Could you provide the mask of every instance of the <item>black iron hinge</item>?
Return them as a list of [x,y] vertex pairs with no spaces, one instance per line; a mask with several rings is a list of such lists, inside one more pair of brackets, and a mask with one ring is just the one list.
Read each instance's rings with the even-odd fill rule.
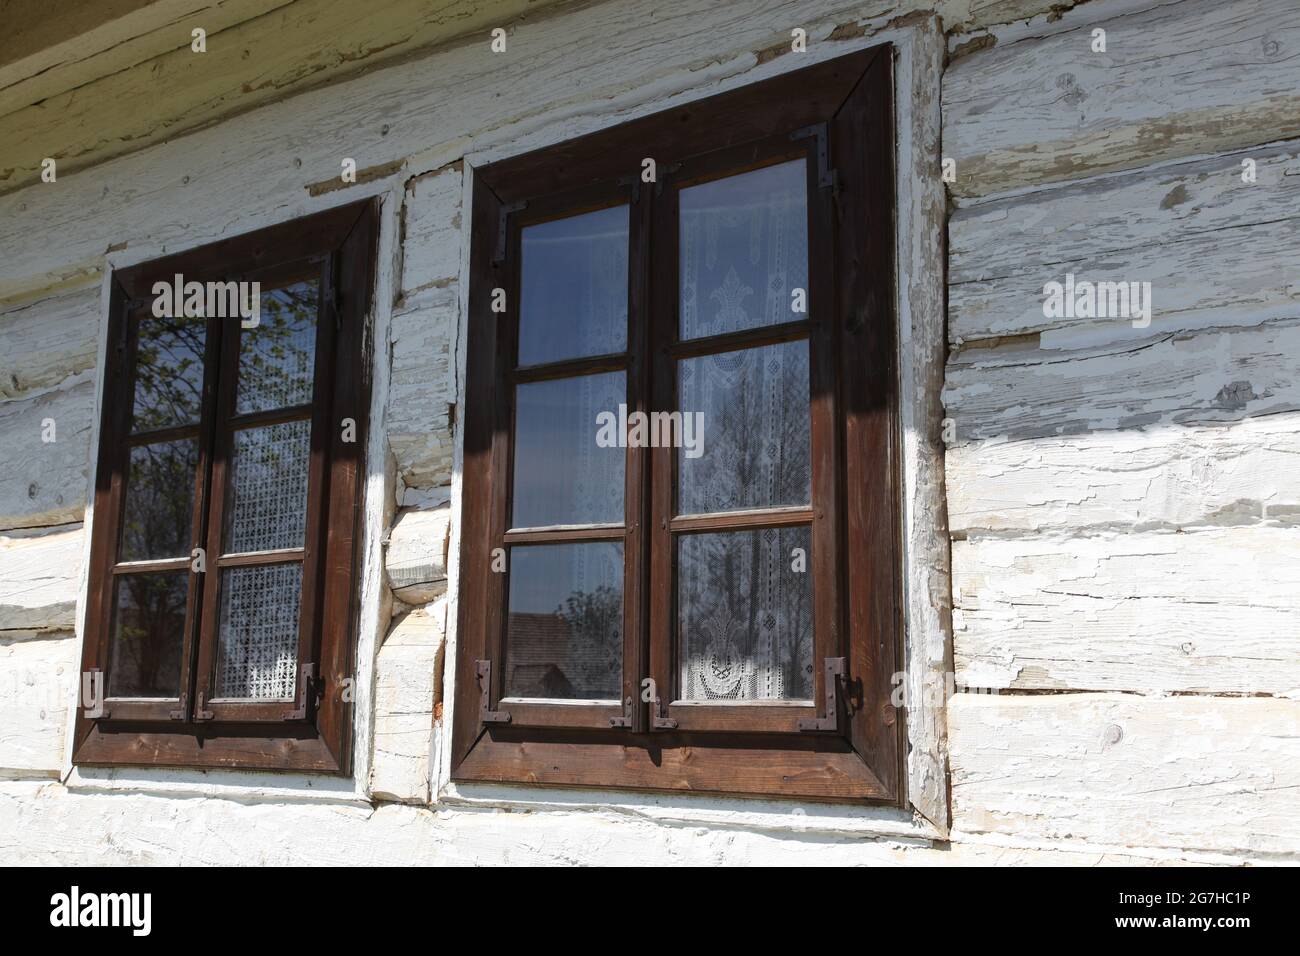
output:
[[819,187],[824,189],[828,188],[838,193],[839,185],[838,170],[830,167],[829,146],[829,130],[828,123],[822,122],[793,131],[790,135],[791,140],[797,140],[815,136]]
[[630,175],[621,177],[617,181],[618,185],[624,187],[630,187],[631,203],[634,205],[639,202],[641,194],[641,180],[639,175]]
[[197,722],[204,721],[209,721],[214,719],[214,714],[212,711],[205,709],[207,702],[205,692],[200,690],[197,696],[195,709],[193,720]]
[[169,717],[173,720],[183,721],[188,719],[188,692],[182,692],[179,699],[179,709],[175,710],[169,711]]
[[501,724],[510,723],[511,715],[504,711],[492,711],[491,706],[492,680],[492,662],[488,660],[476,660],[476,672],[481,693],[480,710],[479,714],[481,722],[487,724]]
[[672,174],[682,167],[680,163],[673,163],[665,166],[657,172],[654,191],[656,198],[662,195],[665,184]]
[[652,719],[651,724],[653,730],[675,730],[678,726],[678,721],[667,716],[667,709],[660,696],[656,695],[653,700]]
[[609,724],[611,728],[631,728],[633,725],[634,713],[634,698],[630,696],[624,698],[623,705],[623,716],[609,717]]
[[283,719],[287,721],[302,720],[307,719],[309,706],[316,706],[319,702],[320,686],[321,682],[316,678],[314,662],[300,665],[299,676],[296,691],[295,708],[284,715]]
[[800,731],[839,731],[840,724],[842,684],[846,673],[846,658],[842,657],[824,658],[824,684],[823,717],[799,719],[797,726]]
[[527,205],[527,201],[521,201],[516,203],[500,205],[498,211],[498,229],[496,239],[496,246],[491,265],[497,267],[506,262],[508,237],[508,218],[510,214],[523,210]]
[[328,259],[327,272],[329,279],[324,290],[324,307],[327,314],[331,316],[336,332],[341,328],[341,318],[342,312],[340,304],[340,293],[338,288],[337,261],[332,254]]

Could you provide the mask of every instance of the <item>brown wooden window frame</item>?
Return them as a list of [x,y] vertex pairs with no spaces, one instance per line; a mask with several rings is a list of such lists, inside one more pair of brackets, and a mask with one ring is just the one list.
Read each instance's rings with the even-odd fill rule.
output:
[[[894,293],[894,159],[892,49],[886,44],[474,170],[456,692],[452,739],[452,779],[902,803],[904,715],[890,700],[901,651],[899,426]],[[664,448],[627,449],[623,524],[572,529],[515,531],[508,527],[515,385],[522,381],[619,369],[627,373],[629,410],[675,410],[673,363],[685,356],[793,340],[810,342],[810,437],[813,468],[811,506],[690,517],[675,514],[675,451]],[[674,539],[683,533],[794,525],[811,527],[815,682],[814,704],[674,705]],[[802,156],[808,169],[809,318],[681,343],[677,338],[677,194],[682,187]],[[617,540],[624,546],[623,694],[620,704],[503,700],[502,658],[508,573],[491,571],[493,551],[522,543]],[[628,351],[534,367],[516,367],[521,230],[527,225],[616,204],[629,204]],[[663,699],[642,703],[641,685],[651,676]],[[642,160],[656,161],[656,183],[641,183]],[[505,313],[492,311],[496,289],[506,291]]]
[[[113,272],[81,673],[100,673],[108,690],[115,576],[126,570],[186,570],[188,579],[179,699],[107,698],[98,717],[87,716],[88,700],[81,699],[75,724],[74,763],[87,766],[148,765],[350,773],[353,695],[345,692],[354,674],[358,551],[371,375],[370,309],[378,232],[377,202],[369,199]],[[241,326],[238,318],[207,317],[201,409],[199,423],[131,435],[139,316],[149,314],[155,281],[171,282],[177,273],[187,281],[261,281],[264,287],[310,278],[320,279],[311,401],[293,407],[237,414],[235,395]],[[220,571],[225,567],[302,563],[303,570],[300,601],[296,698],[291,701],[214,700]],[[312,422],[303,547],[228,556],[221,553],[233,436],[239,427],[264,426],[291,421]],[[129,563],[118,562],[127,465],[131,446],[161,440],[172,434],[199,441],[190,545],[205,550],[206,572],[193,571],[190,557]],[[351,442],[343,439],[343,421],[355,422]]]

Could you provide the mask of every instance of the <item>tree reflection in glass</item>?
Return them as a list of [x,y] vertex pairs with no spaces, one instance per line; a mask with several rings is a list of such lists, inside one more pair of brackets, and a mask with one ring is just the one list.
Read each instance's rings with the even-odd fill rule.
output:
[[237,415],[305,404],[312,399],[318,302],[318,281],[312,280],[262,292],[259,325],[242,331],[240,345]]
[[140,320],[135,361],[135,381],[132,431],[136,433],[198,422],[201,408],[206,338],[206,320],[201,318],[163,318],[145,317]]
[[180,691],[180,665],[183,642],[188,572],[182,571],[119,575],[116,580],[108,696],[120,698],[178,698]]

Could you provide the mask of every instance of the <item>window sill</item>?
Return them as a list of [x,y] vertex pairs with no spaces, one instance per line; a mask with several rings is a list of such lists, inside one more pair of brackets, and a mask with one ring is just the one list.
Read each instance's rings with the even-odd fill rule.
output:
[[433,808],[548,813],[598,813],[642,819],[668,826],[691,826],[755,830],[777,835],[808,834],[915,841],[919,846],[948,839],[947,834],[920,814],[889,805],[851,805],[783,799],[715,795],[635,792],[615,789],[599,791],[515,784],[450,781],[439,788]]

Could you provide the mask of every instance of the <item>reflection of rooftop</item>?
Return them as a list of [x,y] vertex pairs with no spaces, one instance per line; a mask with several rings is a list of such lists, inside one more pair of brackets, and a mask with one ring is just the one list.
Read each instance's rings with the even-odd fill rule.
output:
[[515,612],[508,615],[505,686],[510,696],[554,698],[571,698],[577,696],[576,691],[565,672],[566,667],[571,670],[580,663],[572,657],[575,652],[567,619],[560,613],[535,613]]
[[584,615],[568,615],[558,610],[539,613],[522,612],[509,614],[504,676],[507,696],[537,697],[559,699],[616,699],[621,695],[620,630],[616,623],[608,630],[598,626]]

